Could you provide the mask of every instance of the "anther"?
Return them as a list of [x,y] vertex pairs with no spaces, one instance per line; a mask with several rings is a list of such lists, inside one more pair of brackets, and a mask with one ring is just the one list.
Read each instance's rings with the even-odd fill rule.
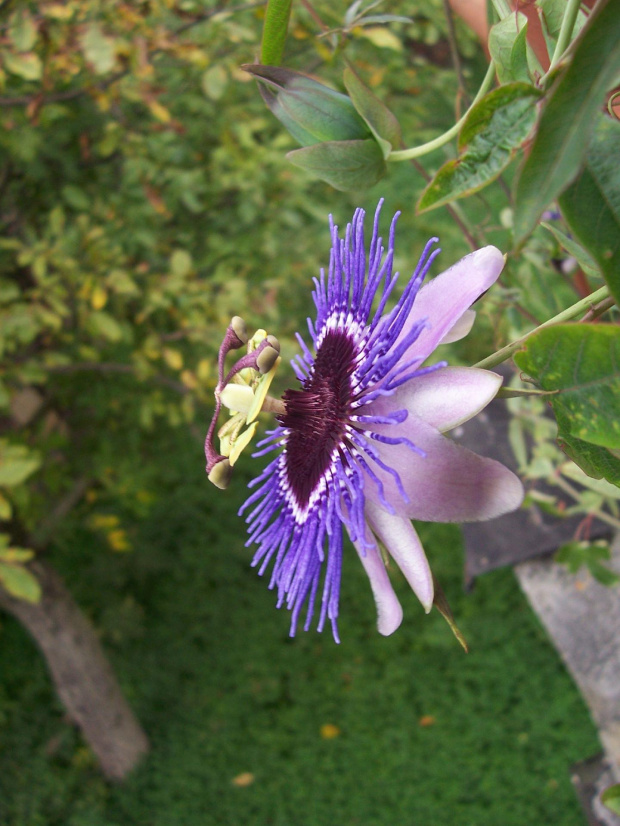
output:
[[234,316],[231,320],[229,328],[237,337],[240,342],[239,346],[247,344],[249,337],[246,325],[243,319],[238,316]]
[[227,458],[223,458],[215,464],[208,473],[208,479],[217,487],[223,490],[227,488],[232,477],[233,468],[232,468],[228,459]]
[[279,342],[275,336],[269,335],[265,340],[267,343],[258,355],[256,359],[256,366],[260,373],[264,375],[270,371],[278,358],[280,351],[280,346]]
[[280,347],[278,339],[271,335],[261,341],[255,350],[245,355],[235,363],[221,383],[220,392],[230,381],[232,377],[244,369],[251,368],[258,371],[263,375],[269,372],[278,358]]

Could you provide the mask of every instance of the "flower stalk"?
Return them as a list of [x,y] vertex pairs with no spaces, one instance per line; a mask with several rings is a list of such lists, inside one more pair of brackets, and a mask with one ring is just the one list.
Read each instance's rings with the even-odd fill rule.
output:
[[488,369],[497,365],[509,359],[524,345],[528,338],[541,329],[556,324],[571,320],[586,312],[590,311],[597,303],[607,299],[610,295],[609,288],[605,286],[601,288],[545,322],[523,336],[476,363],[473,367]]
[[495,75],[495,66],[494,61],[491,61],[479,90],[473,100],[471,105],[463,116],[448,130],[440,136],[430,141],[415,147],[403,150],[398,150],[393,152],[388,156],[387,161],[392,162],[397,162],[409,160],[421,157],[443,146],[457,136],[463,124],[469,115],[472,109],[486,93],[491,88]]
[[564,13],[557,41],[548,71],[542,79],[543,84],[547,80],[563,57],[566,50],[571,42],[571,38],[581,5],[581,0],[569,0]]

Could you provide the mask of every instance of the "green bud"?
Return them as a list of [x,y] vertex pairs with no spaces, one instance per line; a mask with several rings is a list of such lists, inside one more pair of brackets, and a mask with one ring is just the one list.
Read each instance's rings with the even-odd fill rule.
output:
[[371,132],[364,120],[357,112],[350,98],[300,73],[281,67],[257,65],[246,65],[242,67],[258,80],[260,93],[265,103],[295,139],[304,147],[328,141],[364,140],[371,137]]

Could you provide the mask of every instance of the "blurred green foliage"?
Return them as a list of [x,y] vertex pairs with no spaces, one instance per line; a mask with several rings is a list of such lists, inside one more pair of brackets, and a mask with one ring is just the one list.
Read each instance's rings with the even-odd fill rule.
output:
[[[299,270],[306,255],[316,271],[312,232],[299,232],[308,222],[316,224],[319,212],[307,207],[304,189],[280,163],[279,142],[238,63],[251,59],[260,35],[252,9],[240,18],[197,3],[53,2],[9,5],[3,19],[0,80],[0,405],[1,416],[0,507],[7,541],[38,541],[37,534],[55,505],[86,479],[85,492],[91,504],[149,500],[140,480],[141,430],[148,432],[160,418],[172,425],[190,424],[212,395],[215,351],[230,316],[239,312],[274,323],[279,317],[277,290],[291,279],[290,261],[278,253],[294,236]],[[124,544],[117,534],[111,534],[113,550]]]

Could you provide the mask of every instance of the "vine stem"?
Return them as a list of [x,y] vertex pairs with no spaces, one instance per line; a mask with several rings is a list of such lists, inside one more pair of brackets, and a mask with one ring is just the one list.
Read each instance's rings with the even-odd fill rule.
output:
[[556,45],[549,68],[542,81],[543,82],[547,79],[558,64],[569,45],[571,37],[577,18],[581,3],[581,0],[569,0],[562,20],[561,26]]
[[[551,483],[556,485],[567,494],[573,498],[577,502],[581,501],[580,491],[577,490],[558,474],[556,474],[551,481]],[[620,528],[620,521],[600,509],[596,508],[591,510],[590,513],[599,519],[605,522],[618,531]]]
[[542,324],[522,337],[507,345],[474,365],[479,368],[490,368],[510,358],[526,342],[529,337],[539,330],[548,326],[570,320],[584,312],[588,311],[597,303],[609,297],[609,288],[604,286]]
[[446,144],[456,136],[471,110],[490,88],[492,84],[495,74],[495,65],[492,60],[481,85],[471,105],[465,114],[448,130],[437,138],[418,146],[403,150],[399,150],[391,153],[387,159],[390,162],[399,162],[423,156]]

